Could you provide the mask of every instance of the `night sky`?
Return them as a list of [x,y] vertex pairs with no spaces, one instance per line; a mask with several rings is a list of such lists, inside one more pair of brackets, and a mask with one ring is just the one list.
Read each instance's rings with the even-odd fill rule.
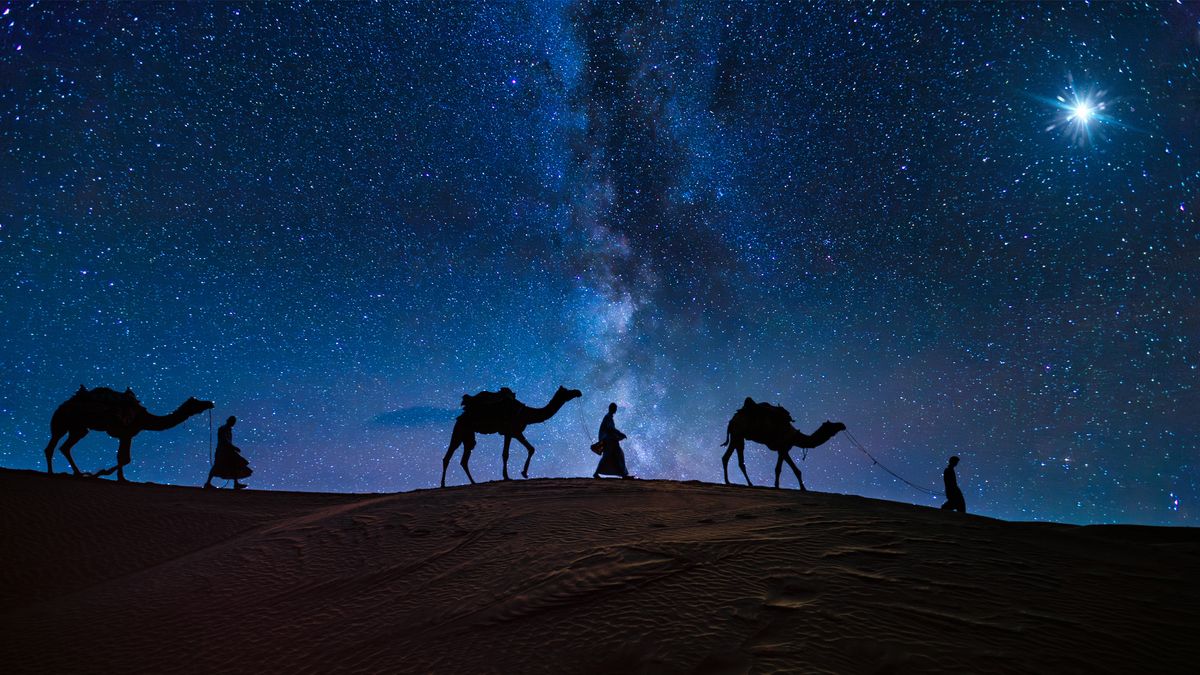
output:
[[[617,401],[630,469],[640,477],[720,481],[725,424],[746,396],[786,405],[804,431],[838,419],[883,463],[914,482],[939,489],[947,455],[960,454],[959,479],[971,511],[1009,519],[1197,525],[1200,439],[1200,5],[1171,3],[947,4],[620,2],[214,4],[0,2],[0,466],[41,469],[51,412],[80,386],[132,387],[151,412],[167,413],[190,395],[215,401],[214,424],[237,414],[235,438],[255,467],[251,488],[393,492],[435,486],[461,394],[508,385],[529,405],[543,405],[560,384],[585,392],[546,424],[529,428],[535,477],[590,476],[596,459],[587,449],[609,401]],[[129,479],[199,485],[208,473],[208,416],[203,414],[174,429],[136,437]],[[801,463],[809,489],[939,505],[885,473],[839,436]],[[93,432],[73,453],[85,470],[113,465],[117,441]],[[500,437],[481,436],[471,465],[478,480],[499,478]],[[757,485],[772,481],[775,454],[749,443],[746,464]],[[466,482],[455,458],[448,479]],[[514,443],[513,473],[525,456]]]

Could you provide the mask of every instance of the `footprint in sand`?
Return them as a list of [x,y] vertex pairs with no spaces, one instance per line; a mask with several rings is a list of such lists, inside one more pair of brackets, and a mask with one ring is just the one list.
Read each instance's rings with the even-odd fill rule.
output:
[[801,610],[816,600],[819,592],[815,589],[804,585],[797,579],[790,577],[768,578],[768,592],[761,605],[762,611],[758,618],[758,627],[749,637],[744,645],[744,650],[758,657],[768,657],[777,658],[798,652],[803,646],[803,640],[798,641],[794,625],[795,616],[790,613]]
[[763,605],[766,607],[789,610],[799,609],[814,602],[818,596],[818,592],[813,588],[806,586],[791,578],[779,578],[771,580],[768,593]]
[[803,590],[768,599],[763,605],[767,607],[792,610],[801,608],[811,603],[816,599],[817,595],[815,591],[807,590]]

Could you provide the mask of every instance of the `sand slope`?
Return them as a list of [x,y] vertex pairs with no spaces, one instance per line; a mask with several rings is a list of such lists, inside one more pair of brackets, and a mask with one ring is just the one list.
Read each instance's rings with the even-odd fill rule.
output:
[[388,495],[344,495],[220,491],[82,480],[0,470],[0,662],[5,672],[75,672],[79,671],[468,672],[1142,672],[1190,670],[1200,659],[1200,532],[1195,529],[1075,526],[1005,522],[850,496],[657,481],[532,480]]

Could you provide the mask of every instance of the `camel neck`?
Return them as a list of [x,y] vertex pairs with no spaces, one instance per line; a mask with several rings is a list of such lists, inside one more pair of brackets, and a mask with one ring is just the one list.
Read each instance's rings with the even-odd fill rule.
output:
[[186,420],[189,416],[184,410],[182,405],[174,411],[166,415],[156,415],[145,411],[142,416],[142,428],[146,430],[157,431],[173,428]]
[[797,431],[798,442],[795,444],[801,447],[816,447],[821,445],[828,441],[834,436],[836,432],[833,426],[823,425],[810,435],[804,434],[803,432]]
[[566,399],[556,395],[548,404],[540,408],[528,408],[529,416],[528,418],[530,423],[538,423],[543,422],[554,416],[566,401]]

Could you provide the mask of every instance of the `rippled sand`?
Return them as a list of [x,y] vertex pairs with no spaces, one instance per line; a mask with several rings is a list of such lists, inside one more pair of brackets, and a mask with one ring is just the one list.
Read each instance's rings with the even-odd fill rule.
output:
[[660,481],[532,480],[383,495],[218,491],[54,477],[0,470],[0,662],[5,672],[547,672],[834,672],[1189,672],[1200,660],[1200,531],[1191,528],[1093,527],[1009,522],[851,496]]

